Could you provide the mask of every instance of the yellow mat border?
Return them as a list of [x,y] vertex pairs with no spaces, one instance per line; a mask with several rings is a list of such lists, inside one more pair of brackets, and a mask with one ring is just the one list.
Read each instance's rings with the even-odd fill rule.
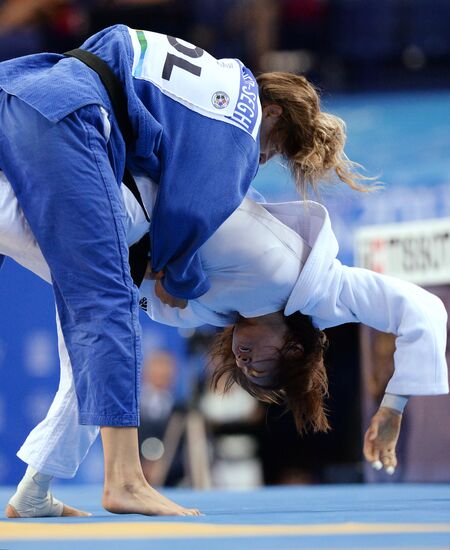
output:
[[403,523],[353,523],[290,525],[253,525],[170,522],[107,522],[59,524],[55,523],[29,523],[15,520],[15,521],[0,521],[0,541],[21,540],[59,540],[70,539],[74,540],[143,539],[213,538],[235,537],[296,536],[306,536],[380,534],[450,533],[450,523],[427,523],[423,524]]

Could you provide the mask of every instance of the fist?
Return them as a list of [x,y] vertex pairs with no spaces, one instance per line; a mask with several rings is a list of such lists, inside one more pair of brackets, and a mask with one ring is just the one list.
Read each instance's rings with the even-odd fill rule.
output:
[[163,278],[164,276],[164,271],[154,272],[153,273],[152,268],[150,260],[149,259],[144,277],[145,279],[154,280],[159,280]]
[[150,261],[149,260],[144,278],[155,281],[155,294],[161,301],[163,303],[172,307],[177,307],[181,309],[186,308],[187,304],[187,300],[179,298],[174,297],[167,292],[162,285],[161,281],[164,277],[164,271],[154,272],[153,273]]
[[165,290],[162,284],[161,279],[157,279],[155,283],[155,293],[157,297],[161,300],[161,302],[173,308],[176,307],[182,309],[186,308],[187,304],[187,300],[179,298],[174,297]]
[[383,468],[390,476],[394,473],[397,465],[396,448],[401,426],[402,414],[396,410],[385,407],[381,407],[373,417],[364,439],[364,453],[365,459],[371,463],[375,470],[379,470]]

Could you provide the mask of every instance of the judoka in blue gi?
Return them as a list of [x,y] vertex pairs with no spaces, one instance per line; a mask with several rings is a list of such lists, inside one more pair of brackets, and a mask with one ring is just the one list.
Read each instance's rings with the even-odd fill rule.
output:
[[[343,152],[345,137],[342,120],[321,112],[316,93],[305,79],[284,73],[263,82],[262,105],[258,97],[258,84],[250,71],[235,59],[216,60],[202,49],[176,38],[118,25],[105,30],[87,40],[82,47],[107,62],[123,88],[135,140],[126,148],[109,96],[97,73],[77,59],[49,53],[20,58],[0,64],[0,168],[8,179],[50,269],[60,324],[73,369],[79,424],[102,426],[105,466],[104,506],[110,511],[152,514],[197,514],[165,499],[146,483],[138,462],[136,427],[139,422],[138,406],[141,353],[137,290],[130,275],[123,204],[119,188],[125,165],[135,173],[144,173],[159,185],[150,230],[152,269],[165,272],[157,295],[169,305],[184,305],[185,300],[198,298],[210,288],[199,259],[198,249],[241,203],[260,164],[276,153],[285,155],[300,186],[333,169],[345,183],[356,187]],[[300,112],[296,107],[311,105]]]

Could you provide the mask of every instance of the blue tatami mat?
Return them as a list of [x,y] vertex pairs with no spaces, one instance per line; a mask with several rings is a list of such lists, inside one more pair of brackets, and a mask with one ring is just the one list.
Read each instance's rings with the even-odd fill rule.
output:
[[[91,549],[99,550],[127,549],[176,550],[180,548],[200,550],[326,549],[395,549],[450,549],[450,485],[387,485],[315,486],[268,488],[252,491],[212,491],[166,490],[165,494],[182,505],[200,508],[205,515],[198,518],[123,516],[109,514],[101,508],[101,487],[57,486],[54,495],[67,503],[93,513],[90,518],[47,518],[28,520],[0,520],[0,550],[19,549]],[[13,490],[3,487],[0,491],[0,504],[4,507]]]

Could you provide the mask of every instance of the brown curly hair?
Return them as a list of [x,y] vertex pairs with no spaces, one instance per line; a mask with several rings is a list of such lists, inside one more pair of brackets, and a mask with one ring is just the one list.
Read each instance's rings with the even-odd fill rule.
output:
[[210,364],[213,369],[211,381],[212,388],[216,390],[220,384],[221,379],[225,377],[224,392],[226,392],[236,383],[258,400],[268,403],[286,404],[287,409],[291,410],[298,432],[302,434],[309,430],[326,432],[330,428],[327,417],[324,401],[328,394],[328,379],[324,364],[324,353],[327,347],[327,340],[325,334],[313,326],[309,317],[297,312],[285,318],[288,331],[283,347],[278,351],[278,362],[270,385],[261,386],[251,381],[237,365],[232,349],[234,324],[216,335],[210,350]]
[[286,160],[301,195],[305,197],[309,185],[317,192],[319,180],[328,179],[335,175],[352,189],[365,192],[377,189],[378,185],[369,185],[360,182],[374,181],[373,178],[362,175],[357,169],[361,167],[347,158],[344,152],[346,137],[346,129],[344,121],[337,116],[321,111],[319,92],[305,77],[285,72],[262,73],[257,78],[262,105],[275,104],[282,107],[282,114],[271,132],[269,140],[279,145],[277,150]]

